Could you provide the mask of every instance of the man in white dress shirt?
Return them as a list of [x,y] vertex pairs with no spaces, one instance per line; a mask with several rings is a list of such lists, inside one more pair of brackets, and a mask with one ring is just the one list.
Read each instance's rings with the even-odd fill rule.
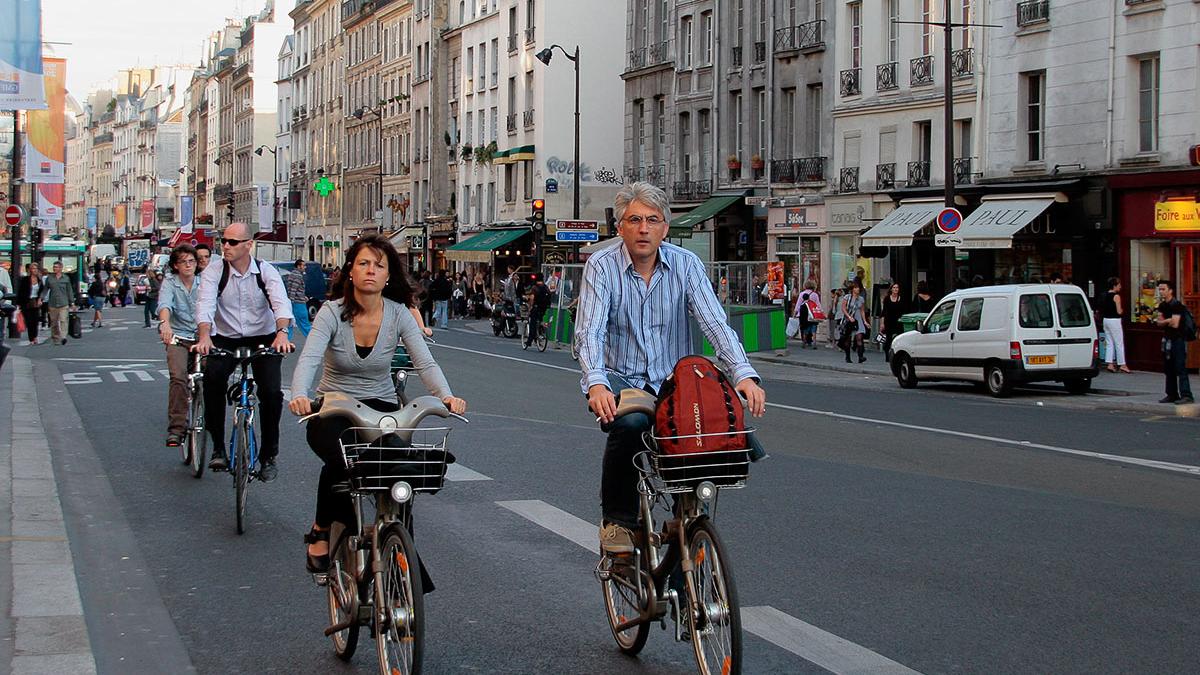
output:
[[[284,354],[294,349],[287,335],[293,312],[280,274],[272,265],[260,264],[252,256],[252,238],[245,223],[232,223],[223,233],[221,241],[222,257],[219,263],[209,264],[201,275],[197,315],[198,338],[194,350],[207,355],[213,346],[230,351],[243,347],[254,349],[265,344]],[[261,442],[259,457],[259,478],[264,481],[272,480],[277,476],[276,459],[279,443],[279,426],[283,405],[280,358],[261,358],[252,363],[260,406]],[[228,378],[237,365],[234,359],[209,355],[204,374],[205,423],[213,442],[213,458],[209,465],[214,470],[226,470],[228,466],[225,444],[226,393]]]

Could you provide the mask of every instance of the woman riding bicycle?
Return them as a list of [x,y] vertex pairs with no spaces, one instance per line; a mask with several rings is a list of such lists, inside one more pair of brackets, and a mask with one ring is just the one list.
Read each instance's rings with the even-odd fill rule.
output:
[[[307,394],[319,366],[324,365],[317,393],[339,392],[351,396],[376,411],[387,412],[400,410],[390,368],[394,347],[402,341],[424,385],[454,413],[465,413],[467,401],[453,396],[442,372],[430,354],[421,328],[408,310],[414,297],[397,252],[387,239],[377,234],[359,238],[349,250],[339,279],[332,287],[329,300],[318,311],[294,372],[289,409],[299,417],[313,412],[313,402]],[[334,521],[353,523],[355,518],[349,493],[334,490],[334,486],[349,479],[338,440],[350,424],[344,420],[312,418],[307,425],[307,441],[324,463],[318,485],[315,522],[306,538],[307,568],[310,573],[325,572],[329,566],[329,528]]]
[[159,332],[166,349],[169,376],[168,407],[168,430],[165,444],[169,447],[180,447],[187,424],[188,406],[187,375],[190,346],[195,343],[197,331],[196,320],[196,306],[199,296],[196,249],[183,243],[172,250],[168,263],[172,275],[165,280],[160,288],[157,314],[160,322]]

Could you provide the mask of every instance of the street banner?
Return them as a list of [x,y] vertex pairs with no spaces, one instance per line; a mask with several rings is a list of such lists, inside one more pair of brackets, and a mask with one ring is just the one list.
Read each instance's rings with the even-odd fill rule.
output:
[[258,232],[273,232],[273,211],[271,200],[270,190],[268,186],[257,185],[258,223]]
[[41,52],[42,41],[41,28],[41,0],[0,0],[0,110],[33,110],[46,108]]
[[35,186],[36,212],[39,217],[47,220],[56,221],[61,220],[63,216],[65,189],[62,183],[55,184],[40,184]]
[[155,212],[155,200],[151,199],[146,199],[141,202],[140,207],[140,231],[143,233],[152,233],[154,230]]
[[66,97],[65,78],[65,60],[48,58],[43,60],[45,98],[47,103],[46,109],[30,111],[25,114],[26,124],[23,137],[24,178],[27,183],[39,184],[64,183],[65,133],[65,101]]
[[95,233],[97,229],[98,217],[98,209],[95,207],[88,207],[86,214],[86,227],[89,232]]
[[194,228],[194,205],[193,201],[194,197],[190,195],[184,195],[180,197],[180,220],[179,218],[180,231],[191,234]]
[[119,237],[125,237],[127,230],[127,216],[125,204],[119,204],[114,207],[114,227],[115,235]]

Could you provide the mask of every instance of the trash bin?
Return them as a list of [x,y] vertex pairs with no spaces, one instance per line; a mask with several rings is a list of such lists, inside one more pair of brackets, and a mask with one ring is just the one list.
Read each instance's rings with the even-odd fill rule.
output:
[[916,329],[917,322],[926,318],[927,314],[922,312],[904,314],[900,318],[902,332],[908,332]]

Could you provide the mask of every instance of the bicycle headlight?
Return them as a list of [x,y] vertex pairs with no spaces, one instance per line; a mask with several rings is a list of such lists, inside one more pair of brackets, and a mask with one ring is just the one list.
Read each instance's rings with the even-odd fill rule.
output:
[[395,417],[389,415],[381,418],[379,422],[379,429],[385,433],[393,433],[398,427],[398,423]]
[[402,504],[410,500],[413,495],[413,488],[406,482],[400,481],[392,485],[390,491],[392,499],[396,502]]
[[717,490],[716,486],[711,481],[703,481],[696,486],[695,493],[697,498],[704,502],[708,502],[716,496]]

